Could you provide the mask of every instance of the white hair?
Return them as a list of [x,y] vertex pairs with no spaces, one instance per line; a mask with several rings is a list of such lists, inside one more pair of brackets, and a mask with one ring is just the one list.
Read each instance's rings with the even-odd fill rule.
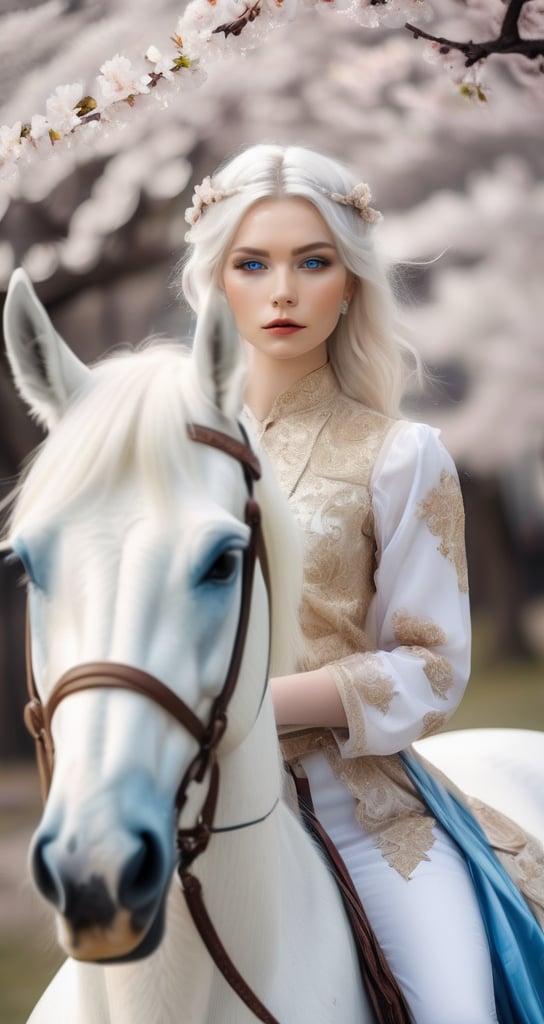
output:
[[317,209],[330,229],[345,267],[354,275],[355,285],[348,311],[340,320],[328,340],[329,358],[343,392],[375,410],[391,416],[398,416],[400,404],[406,386],[409,356],[419,372],[419,357],[413,347],[399,332],[390,268],[376,244],[376,227],[361,218],[357,209],[333,200],[323,192],[349,194],[358,182],[351,172],[337,161],[306,148],[263,144],[248,148],[220,168],[212,177],[213,190],[233,193],[205,207],[200,218],[188,234],[189,248],[181,274],[183,292],[190,306],[198,313],[210,285],[220,287],[221,274],[228,250],[243,217],[252,205],[265,198],[299,197],[310,201]]

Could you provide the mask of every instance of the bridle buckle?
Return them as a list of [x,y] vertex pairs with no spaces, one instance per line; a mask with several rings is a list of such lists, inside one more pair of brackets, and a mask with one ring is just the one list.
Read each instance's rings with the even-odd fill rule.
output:
[[211,827],[201,819],[190,829],[178,829],[176,837],[176,846],[179,853],[179,858],[178,873],[182,876],[189,868],[195,859],[203,853],[209,842],[211,835]]

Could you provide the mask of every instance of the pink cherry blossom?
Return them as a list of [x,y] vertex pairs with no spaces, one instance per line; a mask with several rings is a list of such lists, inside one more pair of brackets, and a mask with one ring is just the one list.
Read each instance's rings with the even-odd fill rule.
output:
[[50,128],[54,131],[63,136],[67,134],[80,123],[75,106],[81,100],[83,93],[83,87],[79,82],[69,85],[58,86],[55,91],[48,99],[46,103],[46,117]]
[[36,114],[32,116],[30,130],[30,136],[32,140],[37,141],[45,135],[47,134],[51,127],[49,121],[42,115]]
[[154,65],[153,70],[156,75],[162,75],[165,79],[170,80],[174,79],[173,64],[173,58],[164,55],[159,51],[157,47],[152,45],[148,49],[145,55],[147,60]]
[[0,126],[0,177],[7,177],[13,172],[14,166],[23,154],[26,144],[26,140],[21,137],[21,132],[22,126],[21,122],[16,122],[12,127],[6,125]]
[[124,56],[116,54],[113,58],[105,62],[100,68],[101,74],[98,78],[102,100],[105,106],[123,100],[140,93],[146,93],[150,91],[143,77],[138,77],[130,61]]

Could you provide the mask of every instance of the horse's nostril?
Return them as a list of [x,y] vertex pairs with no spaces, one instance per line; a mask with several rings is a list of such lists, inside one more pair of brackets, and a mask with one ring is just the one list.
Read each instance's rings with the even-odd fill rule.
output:
[[100,875],[92,875],[83,881],[70,879],[63,869],[62,862],[57,862],[53,852],[54,842],[50,836],[45,835],[36,842],[32,856],[32,869],[35,882],[40,892],[70,923],[75,931],[94,926],[108,927],[115,917],[115,906],[109,894],[105,880]]
[[131,910],[135,910],[148,905],[155,898],[159,889],[163,884],[165,867],[162,847],[158,838],[151,831],[142,831],[138,836],[139,844],[138,848],[125,866],[122,873],[119,886],[119,898],[122,905]]
[[48,862],[47,849],[53,842],[50,836],[44,835],[35,843],[31,860],[31,867],[34,880],[38,889],[44,897],[56,907],[59,908],[63,902],[63,892],[60,880]]

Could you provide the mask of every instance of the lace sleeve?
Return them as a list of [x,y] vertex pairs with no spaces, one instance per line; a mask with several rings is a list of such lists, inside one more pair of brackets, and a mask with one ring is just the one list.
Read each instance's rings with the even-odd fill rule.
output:
[[365,630],[373,649],[329,664],[349,722],[347,730],[334,730],[343,757],[396,753],[417,739],[439,730],[457,707],[467,683],[470,660],[470,622],[464,538],[464,513],[457,473],[452,460],[439,439],[438,432],[424,424],[396,423],[383,445],[373,473],[372,495],[378,556],[375,577],[376,590],[369,609]]

